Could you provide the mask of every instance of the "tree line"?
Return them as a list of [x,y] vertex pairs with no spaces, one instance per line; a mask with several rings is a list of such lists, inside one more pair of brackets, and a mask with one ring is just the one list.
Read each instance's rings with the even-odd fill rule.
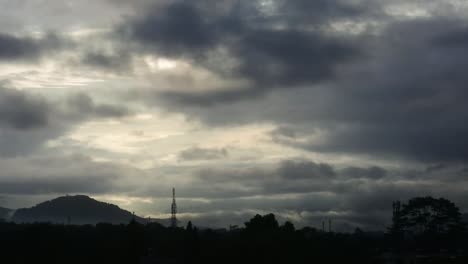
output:
[[392,223],[385,234],[369,232],[358,229],[353,233],[326,232],[312,227],[296,228],[291,222],[279,223],[274,214],[256,215],[245,223],[243,227],[232,226],[228,229],[199,229],[190,221],[186,227],[171,228],[155,223],[141,224],[134,220],[125,225],[116,225],[101,223],[94,225],[56,225],[48,223],[18,224],[4,222],[0,223],[0,257],[4,263],[30,263],[34,262],[55,263],[220,263],[412,263],[468,263],[468,237],[459,208],[455,204],[444,198],[418,197],[404,203],[394,201]]

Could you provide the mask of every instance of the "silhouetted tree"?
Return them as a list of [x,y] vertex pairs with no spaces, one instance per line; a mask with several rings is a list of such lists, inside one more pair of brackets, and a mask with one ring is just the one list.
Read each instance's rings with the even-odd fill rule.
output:
[[361,236],[365,233],[364,232],[361,228],[357,227],[356,227],[353,234],[356,236]]
[[262,216],[258,214],[257,213],[250,221],[246,222],[245,223],[246,231],[249,232],[256,233],[260,233],[273,232],[278,230],[279,229],[279,225],[276,219],[274,214],[269,214]]
[[388,229],[389,233],[396,244],[397,243],[403,238],[403,228],[402,223],[403,221],[401,211],[401,202],[399,201],[394,201],[392,204],[393,213],[392,218],[392,226]]
[[[108,223],[100,223],[95,226],[89,225],[20,224],[0,222],[0,249],[2,249],[2,263],[65,263],[69,264],[90,263],[175,263],[201,263],[208,264],[221,262],[226,264],[243,263],[370,263],[399,263],[386,261],[390,249],[384,236],[379,233],[362,231],[358,229],[353,233],[324,233],[314,228],[306,227],[294,231],[294,225],[289,222],[279,226],[273,214],[262,216],[256,216],[246,223],[246,229],[232,228],[232,231],[204,229],[198,232],[192,223],[192,232],[188,232],[190,225],[185,228],[169,228],[157,223],[148,223],[144,225],[134,221],[127,225],[115,225]],[[426,250],[427,261],[420,263],[468,263],[468,239],[453,240],[454,235],[443,235],[437,237],[425,236],[403,240],[402,252],[393,251],[392,255],[410,256],[421,252],[420,249]],[[449,253],[441,253],[440,249],[444,249]],[[445,242],[439,243],[441,237]]]
[[295,228],[293,224],[289,221],[287,221],[280,227],[282,231],[287,233],[291,233],[295,232]]
[[402,229],[417,234],[444,234],[452,232],[461,228],[462,227],[461,214],[458,207],[452,202],[443,198],[436,199],[431,197],[417,197],[409,200],[407,204],[404,204],[401,210],[398,210],[396,216],[394,212],[394,230]]
[[192,222],[190,220],[187,224],[186,229],[186,231],[190,232],[194,231],[193,230]]

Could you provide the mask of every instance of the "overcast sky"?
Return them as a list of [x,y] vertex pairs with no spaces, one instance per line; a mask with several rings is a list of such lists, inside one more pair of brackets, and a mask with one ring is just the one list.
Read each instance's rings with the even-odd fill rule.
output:
[[448,198],[468,212],[468,74],[468,1],[454,0],[183,0],[0,0],[0,206],[12,208],[26,207],[64,194],[87,194],[97,199],[113,203],[143,216],[166,217],[170,214],[171,187],[176,187],[180,219],[191,219],[196,225],[219,226],[241,224],[254,214],[274,212],[282,221],[287,219],[299,226],[319,226],[330,218],[341,231],[355,228],[382,229],[390,222],[391,201],[425,195]]

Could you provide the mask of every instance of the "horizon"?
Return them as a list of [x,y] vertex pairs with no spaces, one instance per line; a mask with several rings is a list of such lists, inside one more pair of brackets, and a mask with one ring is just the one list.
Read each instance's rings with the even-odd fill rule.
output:
[[[363,230],[361,226],[341,226],[339,222],[337,226],[333,218],[323,219],[320,225],[296,225],[295,221],[287,218],[283,219],[278,219],[279,224],[283,224],[290,221],[298,229],[309,227],[313,228],[319,231],[323,229],[325,223],[330,223],[327,221],[332,221],[333,225],[328,226],[332,232],[341,233],[353,233],[358,227],[362,232],[374,233],[372,232],[386,233],[391,226],[391,220],[389,220],[388,225],[378,229]],[[228,230],[233,226],[239,226],[240,228],[249,220],[258,215],[262,215],[259,213],[252,213],[249,217],[247,214],[245,219],[241,222],[235,223],[228,223],[228,225],[208,226],[210,225],[197,225],[197,218],[184,217],[182,213],[182,218],[177,216],[178,227],[184,228],[188,222],[192,223],[194,227],[205,229],[224,229]],[[133,211],[129,208],[127,208],[116,205],[120,209],[135,216],[150,221],[146,223],[152,223],[156,222],[167,227],[170,227],[171,213],[162,214],[157,216],[151,216],[139,215],[138,212]],[[67,198],[84,197],[89,198],[97,202],[113,205],[115,204],[103,201],[84,194],[66,194],[66,195],[53,198],[53,199],[40,202],[29,207],[15,208],[3,208],[6,209],[11,210],[8,217],[3,219],[11,222],[15,212],[18,210],[31,208],[41,204],[62,198]],[[463,222],[468,224],[468,212],[462,212],[461,213]],[[264,211],[263,215],[274,214],[273,212],[265,213]],[[58,223],[54,221],[51,223]],[[437,199],[439,197],[433,197]],[[401,201],[404,203],[407,201]],[[100,223],[106,223],[105,221]],[[166,223],[163,221],[169,221]],[[77,225],[83,225],[84,223]]]
[[457,0],[435,1],[403,0],[255,0],[251,1],[181,0],[70,0],[0,0],[0,98],[0,208],[23,208],[63,195],[78,193],[151,217],[171,215],[171,187],[176,186],[180,219],[193,219],[201,226],[240,225],[255,214],[274,213],[281,222],[288,220],[299,226],[321,226],[322,221],[333,219],[337,229],[379,230],[388,226],[392,218],[392,201],[426,196],[443,197],[454,202],[462,212],[468,212],[468,109],[468,78],[465,72],[468,65],[468,2]]

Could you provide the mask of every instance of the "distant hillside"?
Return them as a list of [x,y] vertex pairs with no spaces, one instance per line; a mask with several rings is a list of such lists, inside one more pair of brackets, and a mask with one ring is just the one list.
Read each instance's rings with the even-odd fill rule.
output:
[[0,219],[6,220],[9,219],[10,215],[13,210],[11,209],[0,207]]
[[[130,222],[133,217],[132,213],[122,209],[115,205],[98,201],[83,195],[79,195],[75,196],[66,196],[58,198],[38,204],[30,208],[19,209],[13,214],[12,221],[19,223],[46,222],[57,223],[68,223],[68,218],[72,224],[96,224],[102,222],[116,224],[124,223],[125,224]],[[136,216],[135,220],[139,222],[145,222],[146,219]]]

